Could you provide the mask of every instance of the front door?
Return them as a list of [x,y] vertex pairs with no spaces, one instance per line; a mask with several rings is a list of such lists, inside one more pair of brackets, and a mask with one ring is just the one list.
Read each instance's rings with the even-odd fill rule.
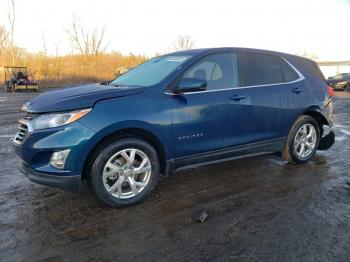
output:
[[[177,159],[212,152],[224,148],[228,142],[224,140],[227,137],[225,123],[229,115],[235,116],[238,120],[240,112],[230,112],[228,105],[230,103],[229,96],[230,89],[239,86],[238,61],[237,55],[233,53],[217,53],[206,57],[200,60],[184,73],[182,78],[199,78],[207,81],[207,91],[189,92],[178,95],[172,94],[172,101],[173,130],[175,154]],[[241,128],[237,125],[236,129]]]

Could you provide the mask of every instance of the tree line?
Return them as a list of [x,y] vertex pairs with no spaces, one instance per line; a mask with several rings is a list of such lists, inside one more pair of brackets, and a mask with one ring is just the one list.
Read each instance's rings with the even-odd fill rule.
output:
[[[77,84],[89,82],[96,82],[114,79],[116,75],[145,61],[148,57],[141,55],[136,55],[132,54],[124,55],[118,52],[106,52],[107,47],[105,34],[106,28],[97,27],[91,30],[87,29],[77,15],[73,15],[71,21],[70,26],[64,30],[71,45],[73,51],[69,54],[61,54],[58,46],[56,46],[54,54],[49,54],[44,34],[42,38],[42,47],[40,52],[29,52],[24,48],[16,45],[15,41],[16,23],[15,0],[11,0],[7,15],[8,21],[8,26],[0,25],[0,78],[4,79],[4,71],[2,67],[7,66],[24,66],[28,67],[29,76],[39,83],[43,87]],[[171,49],[176,50],[183,50],[193,48],[193,41],[189,35],[180,35],[175,39]]]

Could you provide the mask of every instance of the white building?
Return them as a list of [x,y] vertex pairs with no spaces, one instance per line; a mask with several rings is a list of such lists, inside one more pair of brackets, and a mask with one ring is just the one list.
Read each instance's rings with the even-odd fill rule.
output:
[[318,64],[321,70],[325,76],[327,78],[331,76],[333,76],[339,73],[350,73],[350,61],[335,61],[333,62],[318,62]]

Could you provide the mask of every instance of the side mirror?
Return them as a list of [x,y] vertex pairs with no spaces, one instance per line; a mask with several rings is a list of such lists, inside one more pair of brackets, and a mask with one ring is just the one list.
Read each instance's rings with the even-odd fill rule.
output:
[[181,93],[192,92],[203,91],[207,90],[207,81],[202,79],[194,78],[185,78],[181,80],[180,81],[177,85],[173,90],[176,93]]

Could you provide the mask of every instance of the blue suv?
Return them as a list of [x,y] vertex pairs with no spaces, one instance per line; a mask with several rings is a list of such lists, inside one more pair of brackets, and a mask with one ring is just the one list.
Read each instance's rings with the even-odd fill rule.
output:
[[24,105],[22,109],[28,114],[19,121],[19,131],[13,141],[20,159],[19,169],[35,182],[72,191],[79,192],[82,179],[87,179],[88,185],[100,200],[109,205],[119,207],[134,204],[143,200],[153,191],[161,174],[168,174],[185,168],[245,157],[280,152],[284,160],[295,163],[304,163],[311,159],[317,150],[326,150],[335,142],[332,130],[332,103],[333,89],[328,86],[316,63],[309,59],[277,52],[240,48],[213,48],[182,51],[156,57],[140,65],[105,85],[95,84],[52,91],[39,95]]

